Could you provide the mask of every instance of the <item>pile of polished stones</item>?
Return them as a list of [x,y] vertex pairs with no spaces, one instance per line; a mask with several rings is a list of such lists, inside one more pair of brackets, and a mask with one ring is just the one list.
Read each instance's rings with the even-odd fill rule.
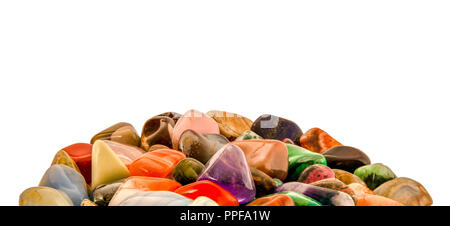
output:
[[424,187],[415,180],[405,177],[398,177],[388,166],[378,163],[372,164],[368,156],[362,151],[354,147],[344,145],[319,128],[313,128],[304,133],[296,123],[290,120],[272,115],[262,115],[254,121],[237,114],[221,111],[211,111],[204,113],[194,110],[189,110],[183,115],[173,112],[167,112],[153,117],[145,122],[140,137],[132,125],[124,122],[118,123],[94,135],[89,143],[76,143],[61,149],[54,157],[50,167],[43,176],[38,186],[26,189],[20,196],[19,205],[24,206],[175,206],[318,206],[428,206],[432,204],[432,198]]

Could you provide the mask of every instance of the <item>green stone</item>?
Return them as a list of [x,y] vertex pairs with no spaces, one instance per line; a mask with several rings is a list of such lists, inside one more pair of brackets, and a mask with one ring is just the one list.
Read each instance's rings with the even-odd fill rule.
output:
[[186,158],[182,160],[173,168],[172,175],[174,179],[175,180],[183,185],[184,185],[195,182],[205,167],[204,166],[201,162],[193,158]]
[[289,160],[288,173],[287,181],[296,181],[301,173],[302,173],[304,169],[311,165],[318,164],[327,165],[326,158],[322,155],[318,153],[312,152],[306,149],[296,145],[290,144],[286,144],[288,151]]
[[355,170],[354,174],[363,180],[370,189],[373,190],[379,186],[380,185],[386,182],[395,178],[396,178],[396,176],[392,170],[388,167],[380,163],[376,163],[376,164],[367,165],[360,167],[359,168]]
[[289,196],[294,202],[296,206],[321,206],[323,205],[319,202],[303,194],[297,192],[289,191],[287,191],[285,192],[274,193],[277,194],[284,194]]
[[248,130],[244,131],[238,138],[237,137],[235,141],[250,140],[260,139],[264,139],[264,138],[254,132],[250,130]]
[[280,179],[276,178],[272,178],[275,182],[276,183],[276,187],[277,187],[283,184],[283,183]]

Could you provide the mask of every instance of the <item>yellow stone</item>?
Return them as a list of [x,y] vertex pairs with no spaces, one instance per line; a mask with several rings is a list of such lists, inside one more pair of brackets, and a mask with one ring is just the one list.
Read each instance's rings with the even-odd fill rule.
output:
[[48,187],[38,186],[40,187],[32,187],[27,189],[21,193],[19,200],[19,206],[74,206],[71,200],[64,192]]
[[77,165],[74,160],[70,157],[66,151],[62,150],[60,150],[60,151],[56,153],[53,160],[51,165],[60,164],[65,165],[76,170],[77,172],[81,174],[81,173]]

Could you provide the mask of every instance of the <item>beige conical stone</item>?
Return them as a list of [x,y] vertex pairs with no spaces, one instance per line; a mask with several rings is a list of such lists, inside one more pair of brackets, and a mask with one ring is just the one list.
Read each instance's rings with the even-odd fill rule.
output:
[[40,186],[38,187],[32,187],[27,189],[21,193],[19,200],[19,206],[73,206],[73,204],[69,197],[63,192],[53,188]]
[[76,170],[77,172],[81,174],[81,173],[77,165],[74,160],[70,157],[66,151],[62,150],[60,150],[60,151],[56,153],[53,160],[51,165],[60,164],[65,165]]
[[125,165],[109,146],[105,142],[101,140],[96,140],[93,146],[92,153],[92,181],[91,188],[94,188],[102,184],[110,183],[120,179],[125,178],[130,176],[128,169]]

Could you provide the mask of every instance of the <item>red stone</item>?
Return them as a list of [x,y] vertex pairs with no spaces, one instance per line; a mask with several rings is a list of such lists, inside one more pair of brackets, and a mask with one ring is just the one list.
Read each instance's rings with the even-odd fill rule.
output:
[[213,182],[205,180],[203,181],[199,181],[186,185],[175,190],[175,192],[189,198],[194,199],[200,196],[205,196],[211,199],[216,202],[220,206],[239,206],[238,200],[230,193]]
[[119,190],[124,189],[136,189],[144,191],[174,191],[178,188],[182,186],[182,185],[174,180],[169,179],[165,178],[150,177],[140,176],[132,176],[123,181],[123,182],[119,188]]
[[63,150],[68,153],[68,154],[74,161],[77,165],[87,184],[91,184],[91,172],[92,150],[92,144],[82,143],[76,143],[61,149]]
[[170,177],[173,169],[177,163],[186,157],[184,153],[175,150],[169,149],[159,149],[154,151],[146,153],[134,161],[129,165],[129,171],[131,176],[136,176],[159,177]]

